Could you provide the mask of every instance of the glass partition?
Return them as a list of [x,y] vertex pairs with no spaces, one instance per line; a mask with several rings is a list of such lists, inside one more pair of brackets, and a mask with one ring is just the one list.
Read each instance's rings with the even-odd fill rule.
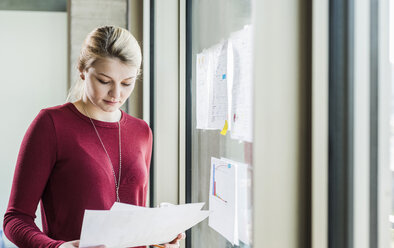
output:
[[[236,0],[232,1],[220,0],[200,0],[198,1],[189,1],[191,20],[191,42],[189,51],[191,78],[191,134],[191,170],[191,185],[191,202],[206,202],[204,208],[213,211],[210,217],[192,229],[191,241],[192,247],[234,247],[252,247],[251,241],[252,215],[251,183],[252,173],[252,125],[253,121],[252,110],[252,84],[251,71],[252,65],[251,22],[252,4],[250,0]],[[222,162],[228,171],[219,169]],[[236,212],[236,215],[230,214]]]

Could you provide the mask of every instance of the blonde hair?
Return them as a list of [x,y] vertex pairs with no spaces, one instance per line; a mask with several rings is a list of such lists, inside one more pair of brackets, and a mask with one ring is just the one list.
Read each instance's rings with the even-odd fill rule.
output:
[[[137,41],[131,33],[127,30],[119,27],[111,26],[103,26],[97,28],[88,34],[82,46],[77,65],[77,69],[80,71],[86,70],[94,64],[97,60],[105,58],[116,58],[128,65],[136,67],[139,71],[141,64],[142,56],[140,47]],[[76,101],[81,99],[84,93],[84,87],[83,80],[80,78],[70,90],[66,101]]]

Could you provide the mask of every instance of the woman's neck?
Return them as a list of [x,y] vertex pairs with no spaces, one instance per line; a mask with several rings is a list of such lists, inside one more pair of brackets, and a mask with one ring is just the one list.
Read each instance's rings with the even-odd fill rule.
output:
[[111,112],[106,112],[100,109],[96,106],[91,103],[90,100],[86,99],[82,99],[73,103],[80,112],[86,116],[96,120],[108,122],[118,122],[120,119],[122,114],[120,110],[119,109],[115,111]]

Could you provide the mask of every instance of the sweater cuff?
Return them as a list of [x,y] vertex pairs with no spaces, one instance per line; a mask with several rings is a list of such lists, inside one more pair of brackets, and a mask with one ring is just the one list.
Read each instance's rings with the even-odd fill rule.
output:
[[59,240],[55,242],[55,246],[53,247],[57,248],[64,243],[66,243],[66,241],[63,241]]

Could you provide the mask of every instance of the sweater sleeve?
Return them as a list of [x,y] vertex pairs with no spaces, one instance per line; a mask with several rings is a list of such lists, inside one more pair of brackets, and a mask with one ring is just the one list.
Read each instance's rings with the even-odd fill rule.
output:
[[37,227],[34,222],[36,210],[47,183],[56,160],[56,135],[53,122],[47,110],[41,110],[29,127],[22,141],[17,160],[12,186],[8,207],[4,217],[4,224],[3,228],[6,236],[16,245],[21,248],[44,248],[42,247],[54,248],[59,246],[65,241],[57,241],[50,238]]
[[[153,138],[152,131],[148,125],[147,124],[148,134],[146,145],[145,159],[145,163],[147,170],[148,174],[148,178],[149,178],[150,166],[152,154]],[[146,206],[147,197],[148,191],[148,184],[147,183],[144,189],[144,194],[143,205]]]
[[148,129],[149,133],[148,136],[146,152],[145,156],[145,160],[148,171],[149,171],[150,167],[150,165],[152,153],[153,137],[152,132],[149,126],[148,125]]

